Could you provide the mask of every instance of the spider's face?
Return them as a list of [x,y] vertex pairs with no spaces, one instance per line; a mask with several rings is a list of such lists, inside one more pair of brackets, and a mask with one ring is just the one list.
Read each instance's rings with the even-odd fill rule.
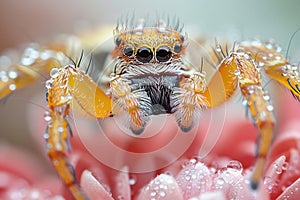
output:
[[137,28],[132,30],[128,32],[123,32],[116,36],[115,41],[116,46],[112,54],[113,58],[119,58],[124,61],[132,64],[139,65],[149,63],[167,63],[175,59],[179,58],[184,54],[185,50],[184,41],[184,37],[177,31],[170,28],[164,27],[150,27],[141,29]]

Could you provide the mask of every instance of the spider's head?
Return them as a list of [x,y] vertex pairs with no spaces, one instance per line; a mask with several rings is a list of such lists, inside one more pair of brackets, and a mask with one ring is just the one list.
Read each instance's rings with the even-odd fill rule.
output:
[[166,63],[174,59],[178,59],[183,55],[185,51],[185,47],[184,43],[185,37],[177,30],[168,26],[168,25],[161,21],[158,21],[155,26],[151,27],[145,27],[144,21],[142,19],[139,24],[134,28],[129,31],[125,29],[126,30],[117,33],[115,37],[115,43],[116,45],[112,55],[113,58],[119,58],[127,62],[138,64],[153,63]]

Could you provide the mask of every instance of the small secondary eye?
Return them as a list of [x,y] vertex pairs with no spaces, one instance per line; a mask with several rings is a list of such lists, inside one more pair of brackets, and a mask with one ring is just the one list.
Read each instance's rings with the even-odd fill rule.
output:
[[180,43],[177,43],[176,45],[175,43],[174,50],[175,53],[180,53],[180,52],[182,49],[182,45]]
[[129,57],[133,55],[134,53],[133,48],[130,46],[126,46],[124,49],[124,55]]
[[160,46],[156,52],[156,59],[160,62],[164,62],[168,61],[171,57],[171,52],[169,48],[165,46],[162,46],[161,48]]
[[185,38],[185,36],[181,34],[180,37],[181,41],[184,42]]
[[119,38],[118,36],[115,40],[115,43],[118,47],[121,43],[122,39],[123,38],[119,36]]
[[152,52],[149,48],[145,47],[141,47],[137,52],[136,56],[137,60],[143,63],[147,63],[150,62],[153,57],[153,53]]

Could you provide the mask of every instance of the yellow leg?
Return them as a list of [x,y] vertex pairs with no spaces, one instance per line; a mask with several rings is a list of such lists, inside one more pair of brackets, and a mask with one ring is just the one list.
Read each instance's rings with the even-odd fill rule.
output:
[[[210,107],[215,107],[229,99],[239,85],[242,94],[248,103],[247,105],[252,115],[255,124],[259,130],[259,140],[257,150],[257,158],[254,171],[251,180],[251,187],[255,190],[258,186],[258,184],[263,175],[264,165],[271,143],[274,131],[274,124],[275,122],[273,114],[273,107],[270,102],[270,98],[261,86],[262,82],[258,68],[251,55],[242,51],[238,51],[232,53],[221,62],[218,72],[211,80],[206,91],[203,93],[209,102]],[[220,88],[216,90],[222,94],[216,93],[215,88]]]
[[57,69],[53,69],[52,77],[48,82],[47,86],[48,90],[48,97],[49,115],[47,116],[48,126],[46,135],[48,155],[57,172],[68,188],[75,199],[88,199],[85,193],[81,190],[72,166],[68,161],[67,156],[68,150],[67,133],[69,128],[66,119],[68,116],[69,106],[73,98],[85,111],[98,118],[104,118],[109,116],[111,112],[111,99],[105,95],[105,94],[87,75],[71,65]]
[[277,81],[284,86],[289,89],[296,99],[300,100],[300,82],[299,71],[297,65],[291,65],[286,59],[280,52],[281,49],[271,42],[270,43],[250,42],[243,42],[241,45],[245,51],[250,51],[254,57],[259,66],[263,69],[268,76]]
[[[14,63],[15,61],[8,55],[2,55],[2,57],[6,62],[11,64],[8,66],[0,66],[0,99],[1,99],[18,90],[28,86],[29,85],[40,79],[42,75],[48,76],[51,69],[55,66],[69,63],[70,59],[65,55],[70,55],[71,50],[76,42],[73,37],[69,37],[65,36],[65,37],[57,39],[48,44],[43,47],[39,47],[38,45],[29,46],[25,49],[18,62]],[[67,61],[67,63],[63,62]]]

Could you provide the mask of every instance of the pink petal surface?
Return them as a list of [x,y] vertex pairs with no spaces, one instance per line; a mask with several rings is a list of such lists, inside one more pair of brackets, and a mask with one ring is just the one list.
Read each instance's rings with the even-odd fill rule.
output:
[[122,171],[117,174],[115,178],[115,189],[114,193],[117,198],[119,199],[126,200],[130,200],[131,198],[131,192],[130,185],[136,184],[135,183],[136,179],[129,179],[128,168],[126,167],[124,167]]
[[147,185],[143,188],[138,198],[138,200],[153,200],[151,199],[160,200],[160,199],[167,200],[182,200],[184,199],[182,195],[181,191],[176,181],[172,176],[164,174],[161,174],[154,179]]
[[275,200],[299,200],[300,198],[300,178],[298,178],[294,183],[284,190],[284,192]]
[[90,171],[86,170],[82,173],[81,180],[81,185],[83,189],[84,189],[91,200],[99,200],[97,199],[106,200],[114,200],[112,197],[110,192],[105,189],[101,183],[94,177]]
[[202,163],[198,162],[199,163],[190,163],[182,169],[179,173],[176,178],[178,185],[181,189],[184,198],[187,199],[195,196],[199,196],[201,192],[202,193],[209,191],[211,187],[212,183],[212,177],[210,172],[208,168]]

